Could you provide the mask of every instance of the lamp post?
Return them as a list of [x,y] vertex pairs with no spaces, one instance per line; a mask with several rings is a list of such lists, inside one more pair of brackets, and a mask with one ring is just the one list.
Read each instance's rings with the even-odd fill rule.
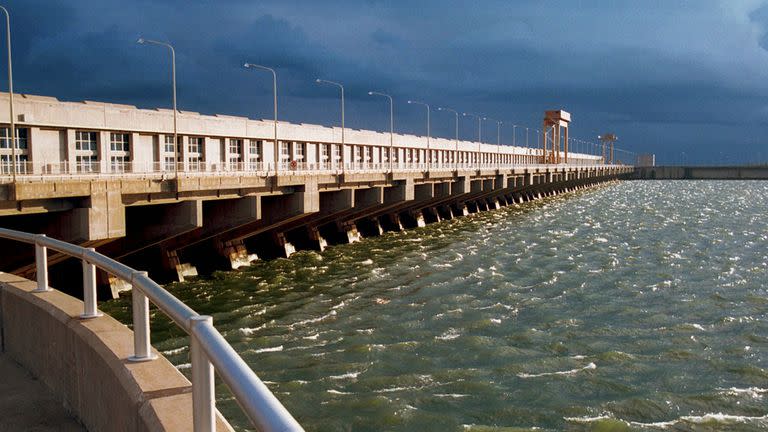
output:
[[341,139],[340,158],[342,165],[342,174],[344,171],[344,150],[345,142],[344,135],[345,131],[344,122],[345,115],[344,102],[344,88],[342,84],[335,82],[318,78],[316,81],[319,84],[327,84],[336,86],[340,88],[341,94]]
[[483,117],[483,120],[489,120],[497,123],[497,158],[499,157],[501,144],[500,143],[500,136],[501,126],[502,122],[498,120],[488,117]]
[[516,147],[516,131],[517,125],[515,124],[513,124],[513,141],[512,143],[513,147]]
[[432,160],[430,146],[430,106],[426,103],[412,100],[408,100],[407,103],[410,104],[414,104],[421,105],[425,107],[427,112],[427,131],[426,135],[427,141],[427,171],[429,171]]
[[[251,63],[244,63],[244,67],[250,69],[259,69],[271,72],[273,79],[273,96],[274,118],[274,147],[275,151],[279,152],[279,148],[277,136],[278,119],[277,90],[277,84],[276,73],[274,69],[260,65],[255,64]],[[276,172],[277,170],[277,166],[280,164],[276,164]]]
[[10,15],[8,11],[5,7],[0,6],[6,17],[6,38],[7,46],[8,68],[9,107],[10,120],[9,139],[10,137],[12,164],[12,182],[16,182],[17,167],[16,162],[16,139],[13,97],[12,59],[11,52],[11,40],[10,19]]
[[369,91],[368,94],[371,95],[375,95],[385,97],[389,99],[390,111],[390,146],[389,159],[388,157],[389,163],[389,171],[392,172],[393,170],[392,160],[393,158],[393,136],[394,132],[393,123],[394,125],[393,116],[393,100],[391,96],[387,94],[379,92],[373,91]]
[[470,113],[462,113],[463,117],[464,116],[475,118],[478,120],[478,148],[477,153],[475,156],[475,162],[479,169],[479,162],[481,139],[482,121],[482,117],[478,115]]
[[440,111],[446,111],[454,113],[455,117],[455,146],[454,161],[454,165],[455,169],[458,169],[458,141],[459,143],[458,134],[458,126],[459,122],[458,117],[458,112],[450,108],[438,107],[437,110]]
[[172,92],[173,114],[173,129],[174,161],[174,176],[178,181],[178,148],[177,125],[177,103],[176,80],[176,72],[175,51],[172,45],[168,43],[147,39],[140,38],[137,41],[138,44],[151,44],[165,47],[170,50],[172,63]]

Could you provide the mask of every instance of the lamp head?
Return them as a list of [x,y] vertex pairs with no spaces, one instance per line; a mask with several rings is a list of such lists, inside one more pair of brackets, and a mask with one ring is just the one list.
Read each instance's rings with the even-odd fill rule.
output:
[[322,82],[321,81],[321,79],[317,78],[315,81],[318,83]]
[[371,90],[370,92],[369,90],[368,95],[373,95],[374,94]]
[[408,104],[412,104],[414,102],[410,100],[407,101]]
[[244,63],[243,67],[244,66],[246,68],[250,68],[251,66],[251,64],[249,63]]
[[136,43],[139,44],[143,44],[145,43],[145,39],[141,37],[137,39]]

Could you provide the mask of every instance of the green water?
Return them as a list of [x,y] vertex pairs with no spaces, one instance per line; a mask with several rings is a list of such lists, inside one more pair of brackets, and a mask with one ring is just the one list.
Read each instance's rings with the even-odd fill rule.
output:
[[[627,182],[368,239],[356,244],[331,247],[323,253],[299,252],[291,258],[255,263],[251,268],[167,287],[200,313],[213,315],[216,326],[308,431],[383,430],[421,431],[572,430],[759,430],[768,428],[768,299],[765,286],[768,266],[768,182],[648,181]],[[157,314],[153,314],[153,344],[184,372],[188,374],[188,340]],[[218,388],[218,407],[237,427],[247,431],[247,424],[227,390]],[[130,303],[128,298],[102,305],[102,309],[128,322]]]

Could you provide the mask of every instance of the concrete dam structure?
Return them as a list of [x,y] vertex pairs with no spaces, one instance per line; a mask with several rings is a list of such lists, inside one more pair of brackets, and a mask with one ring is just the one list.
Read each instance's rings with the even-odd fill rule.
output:
[[706,179],[715,180],[763,180],[768,179],[768,166],[762,165],[756,165],[754,166],[669,166],[647,167],[637,167],[633,178],[645,180],[661,179],[682,180],[702,180]]
[[[259,258],[288,257],[297,249],[323,249],[329,244],[353,242],[361,238],[496,208],[631,175],[634,167],[605,164],[601,156],[564,152],[565,163],[545,163],[543,149],[394,134],[319,126],[255,120],[237,117],[181,112],[175,146],[171,110],[143,110],[130,106],[91,102],[73,103],[40,96],[16,95],[18,150],[15,168],[11,162],[7,138],[0,147],[3,160],[0,181],[0,226],[53,237],[88,248],[148,273],[158,281],[178,280],[217,269],[235,269]],[[3,247],[0,270],[28,277],[34,274],[33,251]],[[79,272],[67,270],[78,263],[57,253],[49,256],[52,284]],[[113,295],[122,288],[120,282],[99,271],[99,286],[111,286]],[[549,142],[550,153],[561,149],[561,142]],[[0,94],[0,118],[8,117],[2,98]]]

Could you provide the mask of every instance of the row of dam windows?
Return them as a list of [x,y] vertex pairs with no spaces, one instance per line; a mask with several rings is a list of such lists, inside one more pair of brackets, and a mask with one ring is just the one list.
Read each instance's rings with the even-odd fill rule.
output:
[[[248,170],[267,169],[275,163],[284,164],[297,162],[308,167],[338,166],[341,162],[367,165],[392,163],[444,165],[455,164],[524,164],[539,163],[538,149],[525,154],[469,151],[465,148],[456,150],[397,147],[378,145],[345,144],[343,153],[341,144],[291,141],[279,141],[275,148],[271,140],[232,137],[216,138],[194,135],[178,135],[176,143],[172,134],[154,134],[150,141],[154,143],[152,149],[137,148],[138,142],[133,142],[135,137],[143,136],[140,142],[149,144],[147,140],[152,135],[117,131],[70,130],[74,139],[65,155],[66,160],[40,161],[39,165],[52,166],[58,163],[60,172],[65,169],[81,172],[95,172],[101,170],[116,172],[131,170],[135,172],[182,169],[199,170]],[[17,127],[16,134],[17,163],[19,172],[23,172],[36,166],[34,159],[30,164],[30,145],[35,146],[38,135],[31,136],[31,128]],[[0,172],[9,173],[12,158],[8,127],[0,127]],[[39,171],[52,172],[57,168],[38,168]],[[43,140],[51,140],[50,135],[41,135]],[[590,158],[581,162],[597,163]],[[271,149],[267,153],[269,157],[265,158],[265,149]],[[35,154],[41,154],[39,148]]]

